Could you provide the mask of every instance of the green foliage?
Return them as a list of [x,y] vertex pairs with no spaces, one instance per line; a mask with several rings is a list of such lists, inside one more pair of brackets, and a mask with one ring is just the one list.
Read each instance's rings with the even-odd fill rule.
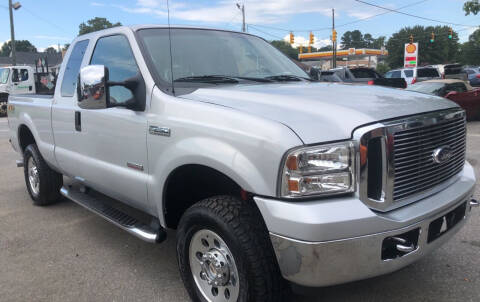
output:
[[57,49],[53,47],[49,47],[45,49],[44,52],[46,53],[53,54],[57,53]]
[[363,35],[360,30],[349,31],[345,32],[341,38],[341,49],[356,48],[369,48],[380,49],[385,44],[386,37],[382,36],[378,38],[374,38],[371,34],[367,33]]
[[289,57],[293,59],[298,59],[298,55],[299,51],[297,48],[293,48],[288,42],[281,40],[275,40],[271,42],[272,45]]
[[469,40],[467,42],[462,45],[460,57],[461,57],[461,63],[468,65],[480,65],[480,28],[473,33],[469,36]]
[[376,67],[376,70],[379,74],[383,75],[390,70],[390,66],[389,68],[388,64],[382,63],[378,63]]
[[317,51],[321,52],[326,51],[332,51],[333,49],[332,45],[328,45],[323,47],[322,47],[317,50]]
[[[403,28],[398,32],[394,33],[387,43],[387,48],[389,52],[387,59],[388,64],[393,68],[402,67],[404,60],[404,45],[410,41],[409,37],[413,34],[414,42],[419,42],[419,57],[418,64],[421,65],[452,63],[459,59],[458,58],[460,45],[458,35],[455,31],[451,40],[448,38],[450,27],[446,26],[425,27],[423,26],[414,26],[413,28],[409,27]],[[435,40],[432,44],[430,40],[432,31],[435,33]]]
[[[31,52],[37,52],[37,50],[35,46],[31,44],[28,40],[15,40],[15,47],[16,51]],[[11,52],[11,41],[7,41],[9,42],[3,44],[0,50],[0,56],[9,56]]]
[[464,4],[463,9],[464,10],[466,15],[468,15],[471,13],[475,15],[476,15],[479,13],[480,9],[480,1],[478,0],[474,0],[470,1],[466,1]]
[[89,33],[101,30],[118,26],[121,26],[121,23],[119,22],[113,24],[105,18],[97,17],[94,18],[87,21],[87,24],[84,22],[79,25],[79,35],[83,35]]

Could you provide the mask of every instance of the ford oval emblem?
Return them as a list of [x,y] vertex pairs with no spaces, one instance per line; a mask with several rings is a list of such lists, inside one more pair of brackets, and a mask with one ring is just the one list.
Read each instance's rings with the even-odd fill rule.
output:
[[443,146],[434,150],[432,155],[433,159],[434,162],[439,164],[442,163],[443,163],[449,160],[454,156],[453,151],[451,147],[447,146]]

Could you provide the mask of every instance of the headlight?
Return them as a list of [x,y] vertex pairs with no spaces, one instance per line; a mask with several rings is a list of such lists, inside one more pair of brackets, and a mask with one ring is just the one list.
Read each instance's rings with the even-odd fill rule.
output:
[[287,198],[344,193],[353,192],[355,189],[354,166],[355,150],[352,142],[345,142],[333,144],[302,148],[291,151],[285,158],[282,167],[280,195]]

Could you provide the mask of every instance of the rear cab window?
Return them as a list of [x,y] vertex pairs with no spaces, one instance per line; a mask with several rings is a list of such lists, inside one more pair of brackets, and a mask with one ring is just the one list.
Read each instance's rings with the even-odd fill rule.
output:
[[435,68],[420,68],[418,69],[417,70],[417,77],[422,78],[436,78],[440,77],[440,76],[438,72]]
[[404,70],[405,77],[409,78],[413,77],[413,70]]
[[369,69],[351,69],[350,71],[355,77],[356,78],[377,78],[377,74],[373,70]]
[[66,67],[63,77],[61,88],[61,97],[72,97],[74,94],[77,82],[77,80],[81,64],[85,54],[86,49],[89,43],[89,40],[83,40],[76,43],[75,44],[68,61]]

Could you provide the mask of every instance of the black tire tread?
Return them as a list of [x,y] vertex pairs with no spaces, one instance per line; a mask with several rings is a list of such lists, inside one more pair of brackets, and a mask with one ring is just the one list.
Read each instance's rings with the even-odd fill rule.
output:
[[[58,202],[61,197],[60,193],[60,189],[63,184],[63,179],[62,175],[50,168],[41,155],[36,144],[31,144],[26,147],[24,153],[24,167],[25,179],[28,191],[32,199],[34,204],[40,206],[44,206],[52,204]],[[29,156],[33,156],[38,168],[40,176],[40,191],[39,195],[35,197],[30,190],[28,182],[28,177],[27,164]]]
[[[265,301],[267,302],[288,301],[290,289],[286,281],[282,278],[268,233],[262,217],[258,210],[252,201],[244,201],[232,196],[216,196],[200,201],[187,210],[184,217],[196,213],[200,213],[206,210],[216,216],[231,228],[239,246],[246,256],[248,265],[247,279],[249,283],[249,290],[248,301]],[[182,226],[183,217],[180,224]]]

